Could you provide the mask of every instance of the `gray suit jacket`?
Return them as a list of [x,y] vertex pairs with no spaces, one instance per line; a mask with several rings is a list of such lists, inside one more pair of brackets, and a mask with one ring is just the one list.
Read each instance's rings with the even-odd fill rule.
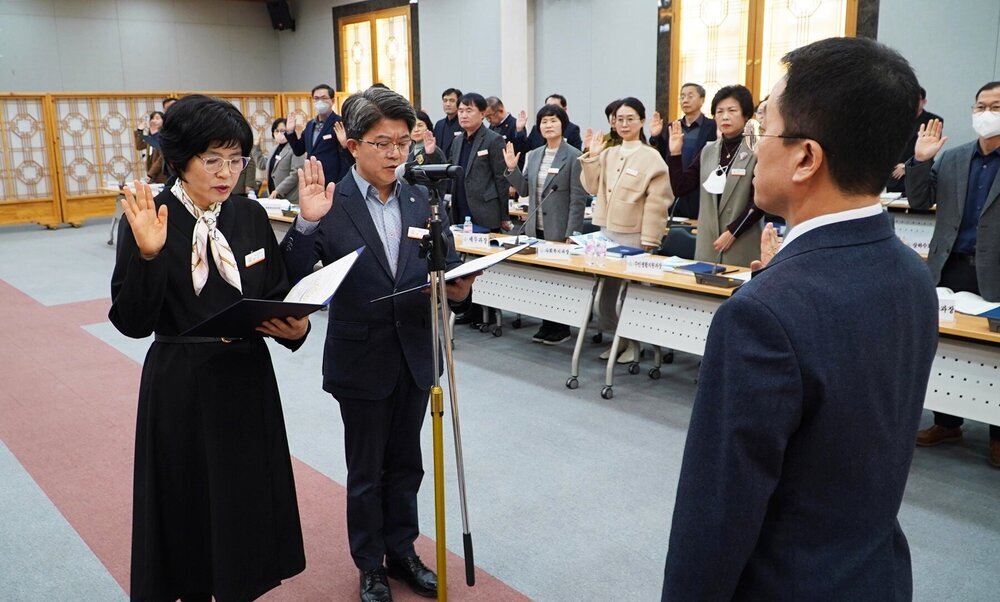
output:
[[[540,147],[529,152],[525,160],[525,175],[518,168],[505,172],[506,178],[517,190],[520,196],[527,196],[529,200],[529,215],[535,208],[539,198],[544,198],[544,203],[540,210],[543,216],[544,233],[547,240],[556,241],[563,241],[575,231],[581,231],[586,202],[589,196],[583,187],[580,175],[579,150],[571,146],[564,140],[558,149],[552,163],[551,170],[546,176],[541,195],[537,195],[537,177],[546,147]],[[526,224],[525,232],[531,236],[535,236],[537,219],[536,215],[531,215]]]
[[[278,193],[278,198],[282,198],[294,203],[298,203],[298,179],[297,170],[303,166],[306,158],[305,154],[296,156],[290,146],[286,144],[282,149],[271,173],[273,179],[275,183],[275,189]],[[270,160],[277,148],[276,146],[269,155],[265,167],[270,164]]]
[[[501,222],[509,219],[507,198],[508,182],[504,176],[505,162],[503,158],[504,138],[484,125],[477,133],[471,144],[469,164],[462,178],[455,185],[464,185],[473,223],[492,229],[499,228]],[[464,138],[459,135],[451,146],[449,159],[452,164],[458,165]]]
[[[699,261],[717,261],[718,254],[713,247],[713,243],[727,226],[735,220],[745,208],[751,194],[756,155],[741,146],[731,164],[721,198],[717,203],[717,196],[708,192],[701,186],[695,259]],[[752,261],[760,258],[760,244],[761,226],[759,222],[740,235],[723,255],[721,262],[734,265],[749,266]],[[721,139],[705,145],[701,155],[701,183],[719,166]],[[733,175],[733,169],[744,169],[746,174],[739,176]]]
[[[930,246],[927,265],[935,282],[939,282],[942,269],[955,244],[965,209],[970,166],[978,140],[943,152],[936,162],[927,161],[908,165],[906,172],[906,186],[910,206],[915,209],[928,209],[936,203],[937,207],[935,228]],[[1000,175],[992,185],[977,224],[977,237],[975,258],[978,281],[982,296],[988,301],[1000,301],[1000,238],[996,235],[1000,225],[1000,205],[996,202],[1000,194]]]

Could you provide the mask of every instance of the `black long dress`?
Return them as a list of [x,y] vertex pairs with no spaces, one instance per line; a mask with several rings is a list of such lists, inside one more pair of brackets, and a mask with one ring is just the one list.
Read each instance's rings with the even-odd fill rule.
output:
[[[153,342],[146,356],[140,384],[135,451],[131,583],[131,600],[170,601],[189,593],[212,593],[219,602],[252,600],[306,567],[292,471],[279,394],[268,349],[262,337],[226,343],[181,344]],[[224,281],[210,257],[210,275],[200,296],[194,295],[190,264],[191,243],[195,219],[168,189],[156,197],[156,206],[168,205],[168,232],[164,249],[151,261],[141,259],[129,224],[122,219],[116,264],[112,280],[111,322],[125,335],[138,338],[151,334],[177,335],[241,298],[240,292]],[[257,203],[235,195],[223,203],[217,226],[228,239],[239,267],[244,297],[281,300],[289,289],[284,264],[266,213]],[[245,256],[263,248],[266,259],[247,268]],[[277,341],[294,351],[303,341]]]

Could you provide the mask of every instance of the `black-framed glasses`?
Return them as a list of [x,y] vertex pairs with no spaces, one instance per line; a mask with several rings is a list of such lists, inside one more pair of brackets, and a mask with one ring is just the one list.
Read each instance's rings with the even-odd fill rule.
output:
[[389,149],[393,148],[401,154],[407,154],[412,146],[412,140],[406,140],[398,142],[361,140],[359,141],[371,145],[379,152],[388,153]]
[[247,166],[252,159],[249,157],[239,157],[231,159],[224,159],[220,157],[198,157],[202,160],[205,171],[212,174],[217,173],[223,169],[223,166],[228,166],[233,173],[241,173]]

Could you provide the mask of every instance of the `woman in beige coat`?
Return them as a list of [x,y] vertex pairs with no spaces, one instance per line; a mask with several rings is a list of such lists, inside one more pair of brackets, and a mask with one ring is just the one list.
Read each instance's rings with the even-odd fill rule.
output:
[[[641,248],[648,251],[658,247],[664,233],[668,209],[673,199],[666,165],[658,152],[646,143],[643,131],[645,108],[639,100],[629,97],[623,99],[615,115],[616,130],[622,140],[621,145],[606,148],[603,133],[599,131],[590,138],[588,151],[581,156],[581,179],[585,189],[595,196],[592,221],[613,244]],[[599,329],[613,333],[617,326],[617,303],[621,280],[607,279],[599,304]],[[639,345],[633,341],[628,341],[617,361],[622,364],[637,361],[639,357]],[[608,357],[609,351],[602,355],[602,359]]]

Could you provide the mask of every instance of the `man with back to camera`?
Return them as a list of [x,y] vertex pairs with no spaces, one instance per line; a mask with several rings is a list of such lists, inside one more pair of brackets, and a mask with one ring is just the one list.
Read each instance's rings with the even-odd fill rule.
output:
[[446,157],[450,156],[450,150],[456,137],[461,135],[462,130],[458,122],[458,105],[459,99],[462,95],[461,91],[455,88],[448,88],[442,94],[442,108],[445,116],[435,123],[433,132],[435,137],[437,146]]
[[347,173],[353,162],[345,147],[346,139],[342,119],[333,109],[334,89],[327,84],[319,84],[311,92],[316,116],[305,125],[300,138],[296,131],[294,118],[286,118],[285,131],[287,142],[297,157],[304,154],[308,157],[316,157],[322,164],[327,183],[338,183]]
[[[702,112],[707,90],[698,83],[684,83],[681,88],[679,99],[683,116],[679,121],[684,134],[682,152],[682,164],[686,170],[708,142],[717,140],[717,125],[714,119],[705,116]],[[650,124],[650,144],[658,149],[665,162],[669,161],[670,154],[668,141],[669,129],[664,127],[664,123],[659,113],[654,111]],[[693,218],[698,218],[700,202],[700,192],[695,190],[677,198],[673,212],[673,216]]]
[[[309,274],[318,259],[327,265],[364,245],[365,249],[330,304],[323,364],[323,388],[338,400],[344,425],[347,477],[347,527],[352,557],[360,573],[361,602],[391,601],[387,576],[405,581],[419,596],[434,597],[437,592],[436,578],[415,553],[413,544],[419,533],[417,495],[423,475],[420,435],[433,378],[430,295],[415,292],[372,303],[374,299],[427,282],[428,263],[419,257],[419,241],[407,237],[409,227],[426,228],[431,212],[426,188],[396,182],[395,168],[405,161],[411,143],[410,134],[416,119],[414,110],[402,96],[388,89],[374,87],[353,96],[346,110],[348,147],[357,164],[339,184],[325,186],[319,163],[311,158],[303,171],[304,184],[300,184],[300,214],[280,245],[291,283]],[[447,283],[447,298],[452,305],[468,305],[474,276]],[[460,264],[443,214],[448,270]]]
[[768,225],[761,244],[767,264],[756,262],[754,277],[719,307],[710,326],[683,458],[664,573],[662,600],[911,600],[912,578],[908,545],[897,518],[913,452],[912,433],[919,421],[938,338],[936,294],[923,260],[898,239],[878,199],[886,177],[910,135],[918,97],[917,80],[909,64],[894,50],[864,38],[832,38],[804,46],[784,56],[788,74],[775,85],[766,107],[762,134],[747,141],[757,156],[754,183],[759,208],[786,218],[790,230],[777,254],[775,229]]
[[[1000,80],[985,84],[977,93],[972,110],[972,125],[979,139],[943,152],[937,161],[933,160],[947,140],[942,134],[943,124],[935,119],[919,128],[912,161],[907,165],[906,176],[910,207],[927,210],[937,204],[936,219],[927,262],[932,278],[939,286],[981,295],[987,301],[1000,302],[1000,262],[996,231],[1000,226],[1000,205],[996,202],[1000,192]],[[917,432],[917,446],[931,446],[961,441],[963,418],[934,411],[934,425]],[[989,462],[1000,469],[1000,426],[989,425],[990,445]]]

